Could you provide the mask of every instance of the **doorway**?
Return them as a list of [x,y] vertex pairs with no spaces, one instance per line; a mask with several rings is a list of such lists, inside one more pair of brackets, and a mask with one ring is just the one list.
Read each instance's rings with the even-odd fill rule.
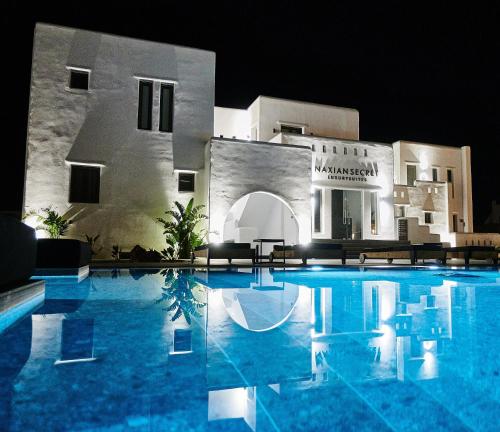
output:
[[358,240],[362,239],[362,191],[342,190],[333,189],[331,198],[332,213],[332,239],[349,239]]

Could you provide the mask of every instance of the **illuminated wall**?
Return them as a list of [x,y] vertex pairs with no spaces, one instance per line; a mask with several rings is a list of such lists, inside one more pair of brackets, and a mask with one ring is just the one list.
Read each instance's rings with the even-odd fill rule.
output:
[[210,236],[210,241],[222,241],[225,220],[232,206],[242,197],[252,192],[267,192],[275,195],[289,205],[295,216],[299,227],[299,242],[306,242],[310,241],[310,218],[311,210],[310,205],[311,153],[309,148],[303,147],[239,141],[213,138],[208,144],[210,148],[208,165],[210,174],[209,186]]
[[[451,169],[453,173],[453,189],[448,182],[447,210],[446,208],[448,231],[452,231],[452,218],[455,213],[458,218],[458,232],[473,232],[472,197],[472,185],[470,159],[470,147],[466,146],[459,148],[454,147],[404,141],[398,141],[393,144],[394,150],[394,184],[407,185],[407,165],[416,165],[417,180],[424,181],[433,181],[432,172],[433,168],[437,168],[439,182],[447,182],[447,170]],[[446,235],[442,235],[442,241],[447,241]]]
[[[42,24],[38,24],[35,29],[29,114],[24,209],[29,211],[52,205],[61,213],[77,217],[69,233],[69,237],[82,238],[84,234],[100,235],[103,256],[109,256],[112,244],[119,244],[125,250],[137,244],[162,250],[164,246],[162,231],[155,218],[161,216],[174,200],[185,202],[194,195],[198,202],[205,202],[204,173],[204,145],[213,133],[215,54],[210,52]],[[69,204],[69,189],[71,164],[98,164],[101,168],[99,204]],[[138,130],[138,77],[154,80],[154,97],[152,107],[152,130]],[[173,133],[158,132],[160,83],[160,79],[174,83]],[[68,88],[69,66],[90,69],[89,91]],[[177,173],[178,169],[197,171],[195,193],[177,193]]]

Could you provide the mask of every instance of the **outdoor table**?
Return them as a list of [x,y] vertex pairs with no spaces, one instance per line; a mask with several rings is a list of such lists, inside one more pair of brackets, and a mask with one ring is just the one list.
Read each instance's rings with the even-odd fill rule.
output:
[[[261,258],[265,258],[265,256],[259,254],[262,250],[262,244],[265,243],[282,243],[283,247],[283,263],[285,264],[286,260],[285,253],[285,241],[284,239],[272,238],[261,238],[257,239],[254,239],[253,242],[258,243],[259,243],[256,247],[256,262],[262,262]],[[259,249],[259,245],[260,243],[260,247]]]

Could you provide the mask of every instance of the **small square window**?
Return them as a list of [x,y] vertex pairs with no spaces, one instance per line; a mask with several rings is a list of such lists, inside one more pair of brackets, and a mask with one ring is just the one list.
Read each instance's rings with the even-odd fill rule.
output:
[[73,89],[89,90],[89,72],[87,71],[78,70],[74,69],[70,69],[69,88]]
[[193,173],[184,173],[180,172],[178,176],[178,191],[181,192],[194,192],[195,188],[195,174]]
[[430,212],[425,212],[424,215],[424,222],[427,224],[431,224],[432,222],[432,213]]

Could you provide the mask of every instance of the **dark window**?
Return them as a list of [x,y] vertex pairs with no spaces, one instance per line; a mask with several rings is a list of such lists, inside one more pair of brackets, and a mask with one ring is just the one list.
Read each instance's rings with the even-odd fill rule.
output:
[[414,186],[414,182],[416,181],[417,176],[416,169],[416,165],[407,165],[407,185],[410,186]]
[[432,178],[433,182],[437,182],[438,180],[438,169],[436,168],[432,168]]
[[453,197],[454,199],[454,185],[453,170],[451,169],[447,169],[447,182],[451,184],[452,199]]
[[334,146],[333,149],[333,153],[336,154],[337,153],[336,150],[336,146]]
[[327,146],[323,145],[323,153],[326,153],[326,147]]
[[432,213],[428,212],[425,212],[424,215],[424,222],[427,224],[431,224],[432,222]]
[[181,192],[194,192],[195,186],[195,174],[193,173],[179,173],[178,178],[178,191]]
[[302,134],[303,132],[303,131],[302,127],[298,127],[282,124],[280,130],[281,128],[281,132],[290,133]]
[[70,194],[69,201],[72,203],[99,203],[100,181],[100,168],[91,166],[71,165]]
[[160,119],[159,130],[163,132],[172,132],[173,128],[173,104],[174,86],[166,84],[162,84],[160,92]]
[[152,110],[153,88],[153,82],[149,81],[139,81],[139,94],[138,117],[138,128],[145,130],[152,130]]
[[458,232],[458,218],[457,214],[453,214],[452,217],[452,231],[454,232]]
[[73,89],[77,89],[88,90],[89,88],[89,72],[85,71],[76,70],[70,69],[70,74],[69,87]]
[[315,189],[314,192],[314,232],[321,232],[321,219],[322,199],[322,193],[321,189]]
[[354,149],[354,155],[357,156],[358,154],[358,153],[357,149]]
[[348,148],[344,147],[344,155],[347,155],[347,149]]
[[367,151],[365,148],[364,152],[364,156],[367,157]]

